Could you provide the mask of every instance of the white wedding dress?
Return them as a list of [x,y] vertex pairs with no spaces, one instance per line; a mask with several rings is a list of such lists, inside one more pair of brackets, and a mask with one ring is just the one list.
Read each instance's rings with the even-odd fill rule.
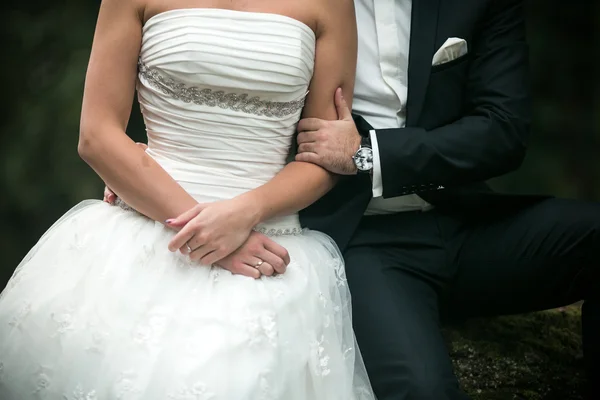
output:
[[[174,232],[132,210],[87,200],[71,210],[49,229],[20,265],[0,297],[0,400],[335,400],[374,399],[351,328],[350,299],[344,275],[343,261],[335,244],[325,234],[301,229],[297,214],[271,221],[257,227],[287,249],[292,259],[286,274],[254,280],[221,269],[192,263],[184,255],[168,252],[167,245]],[[148,153],[200,202],[227,199],[266,183],[284,166],[312,73],[316,41],[311,29],[295,19],[279,15],[211,9],[183,9],[161,13],[145,23],[139,66],[138,97],[146,123],[149,143]]]

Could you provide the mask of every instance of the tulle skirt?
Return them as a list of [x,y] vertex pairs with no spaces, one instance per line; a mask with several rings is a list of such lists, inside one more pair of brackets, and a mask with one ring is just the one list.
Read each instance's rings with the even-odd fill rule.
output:
[[71,210],[51,227],[21,263],[0,297],[0,400],[52,399],[63,400],[332,400],[373,399],[351,326],[350,298],[344,274],[343,261],[335,244],[324,234],[306,230],[301,234],[272,237],[290,252],[291,262],[285,274],[255,279],[234,275],[218,267],[203,266],[190,262],[184,255],[167,251],[167,244],[174,232],[136,213],[95,201],[85,201]]

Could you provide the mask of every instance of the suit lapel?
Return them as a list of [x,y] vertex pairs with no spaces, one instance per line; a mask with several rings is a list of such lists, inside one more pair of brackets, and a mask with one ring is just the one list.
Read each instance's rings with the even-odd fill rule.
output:
[[411,31],[409,54],[408,79],[407,116],[407,126],[414,126],[417,122],[421,113],[429,80],[434,49],[440,0],[412,0]]

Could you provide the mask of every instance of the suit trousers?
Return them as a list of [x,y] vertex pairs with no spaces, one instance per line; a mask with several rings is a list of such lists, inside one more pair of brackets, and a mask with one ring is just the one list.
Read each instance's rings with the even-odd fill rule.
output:
[[[504,212],[496,210],[471,216],[436,210],[364,217],[345,252],[347,278],[352,295],[353,321],[357,339],[378,400],[452,400],[469,399],[459,387],[440,328],[440,312],[462,317],[476,317],[522,313],[558,307],[584,300],[582,315],[583,349],[586,369],[590,382],[600,381],[600,204],[550,198],[533,205]],[[588,389],[590,398],[600,398],[600,394],[590,385]]]

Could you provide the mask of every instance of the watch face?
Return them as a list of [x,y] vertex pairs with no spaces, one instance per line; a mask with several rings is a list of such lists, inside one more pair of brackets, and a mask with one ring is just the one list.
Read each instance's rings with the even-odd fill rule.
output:
[[361,171],[370,171],[373,167],[373,156],[372,149],[367,147],[361,147],[356,153],[354,157],[354,161],[357,168]]

